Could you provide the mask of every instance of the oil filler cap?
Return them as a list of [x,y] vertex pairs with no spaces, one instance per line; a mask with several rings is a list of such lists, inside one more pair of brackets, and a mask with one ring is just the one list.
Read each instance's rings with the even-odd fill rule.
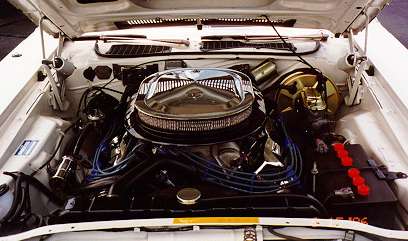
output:
[[193,205],[197,203],[201,196],[201,192],[197,189],[193,188],[183,188],[177,192],[177,198],[178,202],[184,205]]

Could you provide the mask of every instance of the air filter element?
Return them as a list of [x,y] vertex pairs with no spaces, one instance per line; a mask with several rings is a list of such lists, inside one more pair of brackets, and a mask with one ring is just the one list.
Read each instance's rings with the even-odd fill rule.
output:
[[171,134],[175,134],[184,136],[193,134],[198,135],[204,135],[216,131],[220,131],[238,126],[249,119],[252,114],[256,97],[251,81],[248,76],[240,72],[228,69],[208,68],[185,68],[183,69],[175,69],[157,73],[146,78],[141,84],[138,92],[133,98],[130,108],[130,126],[134,127],[136,124],[146,131],[162,137],[164,133]]

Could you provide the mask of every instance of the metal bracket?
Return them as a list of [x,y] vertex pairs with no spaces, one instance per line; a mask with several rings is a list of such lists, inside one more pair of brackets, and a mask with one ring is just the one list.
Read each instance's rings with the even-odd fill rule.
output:
[[51,86],[52,95],[50,99],[50,104],[53,108],[55,110],[59,110],[63,111],[67,109],[69,107],[68,106],[67,102],[64,102],[64,93],[63,93],[65,88],[63,87],[64,85],[57,80],[59,79],[55,79],[51,71],[51,69],[48,65],[42,64],[42,69],[44,70],[47,77],[50,82]]
[[385,174],[385,179],[390,181],[393,180],[400,179],[404,179],[408,177],[408,175],[404,173],[400,172],[385,172],[383,171],[384,176]]
[[375,161],[371,159],[367,160],[367,161],[370,167],[372,167],[378,179],[383,180],[390,181],[398,179],[401,179],[408,178],[408,175],[404,173],[400,172],[390,172],[385,170],[381,170]]
[[365,60],[361,62],[360,63],[356,69],[354,76],[351,75],[348,79],[347,82],[349,93],[345,98],[345,104],[349,106],[357,105],[361,103],[361,100],[363,96],[362,78],[367,62],[367,60]]
[[345,104],[349,106],[360,104],[361,100],[363,96],[363,91],[362,82],[363,74],[366,68],[368,62],[367,58],[368,44],[368,35],[369,21],[370,17],[368,15],[366,10],[364,14],[366,15],[365,31],[364,48],[361,55],[357,57],[357,53],[355,51],[355,43],[352,29],[350,29],[348,34],[350,53],[355,56],[354,61],[354,67],[355,65],[354,71],[350,75],[347,81],[347,85],[349,90],[349,94],[345,98]]
[[[41,68],[44,73],[47,77],[50,82],[51,87],[51,91],[50,104],[54,110],[64,111],[68,109],[69,103],[65,99],[65,86],[64,82],[65,78],[71,74],[68,75],[64,74],[64,69],[61,67],[57,69],[51,65],[45,63],[54,63],[56,58],[60,57],[64,41],[64,37],[63,33],[59,33],[59,40],[57,49],[54,56],[54,61],[47,60],[45,49],[45,44],[43,34],[44,34],[43,25],[43,21],[46,17],[41,17],[39,21],[40,34],[41,38],[41,43],[43,62]],[[55,76],[52,72],[50,66],[56,69]]]
[[347,81],[347,84],[349,91],[348,95],[345,98],[345,104],[349,106],[351,106],[356,105],[360,103],[363,96],[362,80],[364,71],[366,67],[367,62],[367,57],[365,56],[358,56],[356,52],[354,50],[355,44],[353,36],[352,30],[350,30],[348,38],[349,38],[349,41],[350,53],[354,55],[354,70],[350,75]]

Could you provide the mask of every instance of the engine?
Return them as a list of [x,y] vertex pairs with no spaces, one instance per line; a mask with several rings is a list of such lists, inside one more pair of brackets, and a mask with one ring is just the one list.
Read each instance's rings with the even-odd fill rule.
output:
[[[249,212],[243,203],[252,202],[250,209],[261,213],[267,202],[274,202],[278,207],[279,212],[286,213],[285,200],[289,197],[294,197],[293,204],[303,208],[296,216],[319,216],[324,210],[309,207],[317,203],[313,197],[295,194],[300,191],[304,163],[300,148],[295,142],[287,128],[287,122],[281,112],[267,105],[262,93],[252,83],[253,75],[232,69],[208,68],[182,68],[153,73],[143,79],[133,93],[124,93],[120,101],[100,89],[89,95],[82,112],[86,118],[80,125],[80,131],[72,148],[68,150],[50,180],[50,185],[62,195],[71,195],[75,204],[68,208],[62,217],[54,217],[56,223],[72,219],[81,210],[113,210],[117,212],[130,209],[137,213],[150,211],[149,216],[160,217],[164,210],[185,215],[196,210],[226,212],[228,208],[235,208],[237,216]],[[78,176],[78,170],[82,168],[82,174]],[[90,139],[99,141],[91,143]]]
[[[252,69],[242,65],[229,68],[179,68],[162,71],[150,71],[155,68],[129,69],[137,73],[122,83],[128,83],[123,94],[104,88],[90,88],[84,94],[79,105],[80,119],[73,128],[76,134],[64,149],[62,161],[49,165],[50,185],[61,198],[66,200],[65,209],[51,216],[48,222],[53,223],[140,218],[203,216],[242,216],[327,217],[331,215],[353,215],[357,212],[370,213],[358,208],[356,196],[367,201],[371,189],[364,183],[353,185],[347,174],[352,166],[364,165],[366,154],[358,145],[344,145],[345,138],[334,133],[335,115],[340,105],[340,95],[334,82],[322,74],[309,69],[297,69],[282,75],[275,84],[261,91],[257,85],[261,73],[276,74],[263,68],[272,64],[265,62]],[[388,188],[384,193],[392,193]]]
[[[142,82],[138,92],[133,98],[128,111],[128,132],[137,138],[151,143],[158,144],[158,152],[165,153],[173,159],[181,162],[185,165],[194,166],[196,172],[207,182],[231,189],[249,193],[267,193],[278,191],[296,183],[299,179],[300,158],[294,145],[287,148],[292,152],[292,156],[282,160],[285,164],[275,157],[269,146],[280,145],[270,138],[270,133],[266,129],[267,114],[262,94],[253,87],[250,78],[246,75],[237,71],[225,69],[176,69],[155,74],[147,78]],[[265,143],[269,140],[267,159],[264,154],[265,150]],[[293,144],[288,136],[282,136],[283,140]]]

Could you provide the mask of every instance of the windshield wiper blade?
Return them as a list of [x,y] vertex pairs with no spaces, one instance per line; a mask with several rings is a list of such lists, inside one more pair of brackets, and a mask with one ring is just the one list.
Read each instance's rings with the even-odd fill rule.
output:
[[84,36],[78,37],[73,39],[73,41],[83,41],[96,40],[100,40],[105,42],[114,41],[147,41],[151,43],[159,43],[172,44],[188,46],[191,44],[188,40],[180,39],[148,39],[147,36],[143,35],[135,35],[129,34],[127,35],[94,35]]
[[147,39],[147,36],[143,35],[127,34],[125,35],[88,35],[72,38],[72,41],[82,41],[97,40],[101,40],[120,37],[135,39]]

